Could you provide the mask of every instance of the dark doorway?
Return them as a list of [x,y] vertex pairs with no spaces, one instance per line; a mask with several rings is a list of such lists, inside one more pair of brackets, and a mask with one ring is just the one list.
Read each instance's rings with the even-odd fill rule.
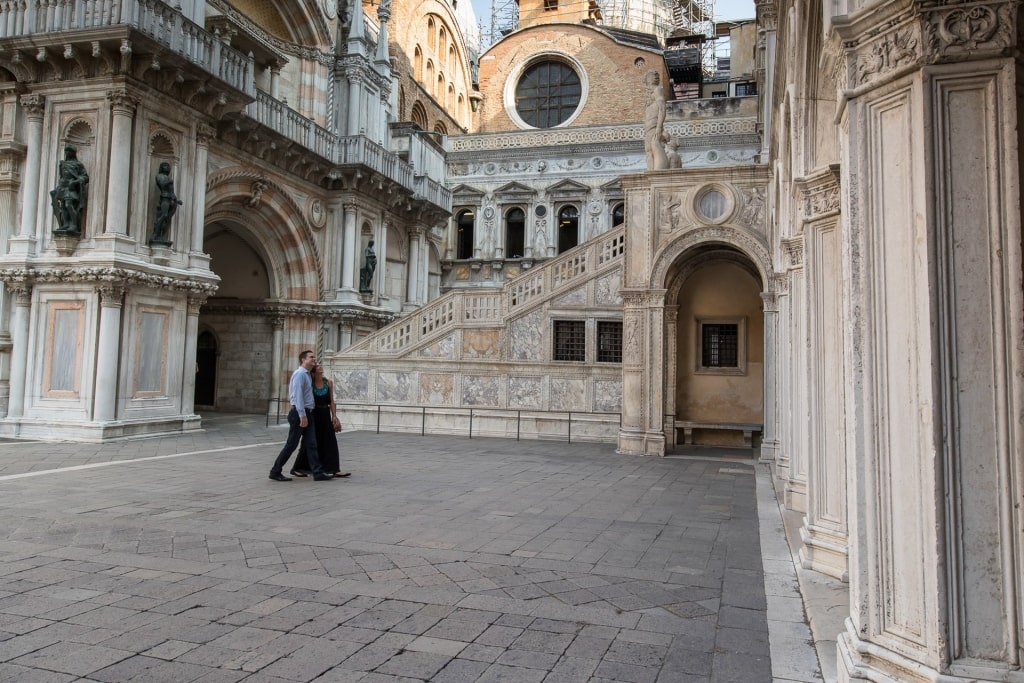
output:
[[210,331],[204,331],[198,337],[196,357],[196,378],[194,402],[196,406],[208,406],[212,408],[215,404],[217,364],[217,342],[215,336]]
[[579,211],[575,206],[569,205],[564,207],[559,211],[558,232],[558,252],[562,253],[572,248],[576,247],[579,243]]

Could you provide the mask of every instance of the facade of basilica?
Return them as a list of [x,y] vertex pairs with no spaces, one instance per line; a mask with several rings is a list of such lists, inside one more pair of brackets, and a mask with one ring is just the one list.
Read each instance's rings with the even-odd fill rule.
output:
[[662,456],[684,442],[750,445],[771,466],[787,507],[802,514],[800,562],[848,586],[850,612],[839,642],[835,675],[842,681],[1023,681],[1024,267],[1020,205],[1022,34],[1019,0],[756,0],[756,17],[733,24],[730,65],[694,89],[681,74],[680,30],[670,13],[657,20],[549,0],[519,0],[520,26],[483,50],[467,0],[398,0],[358,3],[305,0],[39,0],[0,4],[0,432],[9,437],[97,440],[200,428],[202,410],[277,414],[299,350],[315,348],[334,380],[346,424],[407,431],[614,442],[622,456]]

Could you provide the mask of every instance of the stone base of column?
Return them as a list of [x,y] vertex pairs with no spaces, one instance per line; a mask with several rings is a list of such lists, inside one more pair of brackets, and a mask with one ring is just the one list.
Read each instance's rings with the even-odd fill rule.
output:
[[617,453],[628,455],[642,455],[665,456],[665,435],[660,432],[646,432],[627,430],[619,430]]
[[819,572],[846,582],[848,581],[848,536],[817,525],[809,524],[805,518],[804,523],[800,530],[801,538],[803,544],[799,551],[800,560],[803,567]]
[[32,419],[23,417],[0,419],[0,435],[32,439],[47,440],[61,439],[88,442],[100,442],[117,439],[165,434],[176,434],[201,430],[201,416],[192,414],[158,418],[149,418],[137,421],[118,420],[103,422],[96,421],[86,422],[60,421],[41,419]]
[[93,241],[96,252],[110,252],[135,256],[136,252],[136,241],[132,238],[125,235],[110,233],[94,236]]
[[346,303],[361,304],[362,300],[358,291],[353,288],[342,288],[335,291],[335,302]]
[[29,237],[15,236],[8,239],[8,254],[11,256],[26,256],[35,254],[37,241],[34,237]]
[[876,683],[933,683],[938,680],[944,683],[1005,683],[1022,680],[1016,667],[1007,666],[961,665],[955,664],[947,670],[940,671],[910,659],[877,644],[858,638],[853,624],[847,619],[846,631],[839,636],[837,646],[837,683],[865,682]]
[[188,257],[189,259],[188,268],[194,270],[210,271],[211,255],[201,252],[191,251]]
[[774,440],[762,440],[760,447],[760,453],[759,462],[774,462],[777,458],[780,445],[780,441],[772,439]]
[[791,479],[786,482],[784,489],[784,501],[786,508],[797,512],[806,513],[807,509],[806,497],[807,498],[806,486],[806,481],[794,480]]

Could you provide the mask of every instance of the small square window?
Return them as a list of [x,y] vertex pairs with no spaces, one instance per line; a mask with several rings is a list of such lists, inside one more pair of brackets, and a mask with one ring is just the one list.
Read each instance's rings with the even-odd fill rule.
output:
[[741,375],[746,374],[745,319],[704,319],[696,321],[696,372],[703,374],[722,374]]
[[554,320],[553,361],[576,361],[581,362],[585,361],[586,338],[585,321],[579,320]]
[[545,11],[556,10],[558,9],[558,0],[544,0],[543,8]]
[[622,363],[622,347],[623,325],[621,321],[597,321],[597,362]]

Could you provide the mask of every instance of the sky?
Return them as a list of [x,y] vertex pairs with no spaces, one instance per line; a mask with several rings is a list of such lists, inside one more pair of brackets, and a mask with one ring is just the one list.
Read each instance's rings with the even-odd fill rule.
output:
[[[754,0],[715,0],[716,20],[751,19],[755,17]],[[472,0],[472,5],[478,20],[483,22],[485,29],[489,24],[491,9],[491,0]],[[498,0],[500,6],[503,0]]]

